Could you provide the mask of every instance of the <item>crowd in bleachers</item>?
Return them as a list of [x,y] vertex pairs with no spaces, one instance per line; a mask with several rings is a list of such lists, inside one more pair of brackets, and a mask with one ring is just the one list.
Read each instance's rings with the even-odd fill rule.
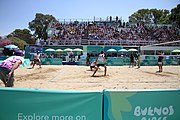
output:
[[67,24],[60,24],[60,25],[55,31],[53,37],[49,38],[52,40],[58,40],[62,42],[64,41],[65,42],[69,41],[71,43],[78,41],[82,39],[95,40],[104,40],[108,41],[115,40],[132,40],[145,41],[153,41],[164,42],[178,40],[180,39],[180,36],[176,28],[172,27],[165,27],[167,26],[161,27],[148,27],[142,24],[138,24],[133,26],[125,26],[119,25],[119,23],[108,24],[104,23],[100,23],[88,22],[90,23],[82,24],[71,24],[73,23]]

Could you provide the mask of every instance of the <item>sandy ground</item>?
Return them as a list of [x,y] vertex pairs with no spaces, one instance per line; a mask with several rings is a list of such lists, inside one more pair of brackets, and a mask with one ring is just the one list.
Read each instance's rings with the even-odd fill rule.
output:
[[[138,70],[135,66],[134,68],[130,68],[127,66],[108,66],[107,69],[107,76],[103,76],[104,72],[103,73],[104,68],[103,67],[97,72],[96,77],[90,77],[93,73],[88,66],[72,66],[64,65],[66,66],[60,65],[44,65],[40,69],[37,65],[33,70],[29,67],[18,68],[15,72],[15,86],[13,87],[22,88],[43,88],[48,89],[71,90],[92,90],[115,89],[179,89],[180,87],[180,66],[165,66],[163,67],[164,71],[161,73],[155,72],[159,69],[158,68],[157,66],[143,66],[139,69]],[[4,86],[1,80],[0,83],[0,87]]]

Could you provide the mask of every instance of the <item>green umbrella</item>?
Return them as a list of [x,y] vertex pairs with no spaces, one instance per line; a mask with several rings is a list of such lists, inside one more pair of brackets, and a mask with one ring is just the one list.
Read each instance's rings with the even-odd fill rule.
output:
[[51,48],[49,48],[44,51],[46,52],[54,52],[55,50]]
[[109,49],[105,52],[118,52],[116,50],[111,48],[112,49]]
[[11,44],[10,44],[3,47],[10,49],[14,49],[18,48],[18,46]]
[[133,48],[131,49],[129,49],[128,52],[137,52],[138,50]]
[[109,49],[105,52],[110,53],[111,57],[113,57],[113,53],[116,53],[118,51],[112,48],[110,49]]
[[77,48],[72,51],[78,52],[82,52],[83,50],[79,48]]
[[176,49],[176,50],[171,51],[174,53],[180,53],[180,50]]
[[72,49],[68,48],[67,48],[62,51],[66,52],[72,52]]
[[58,52],[63,52],[63,50],[61,49],[58,49],[54,51]]
[[125,49],[121,49],[119,50],[117,51],[119,52],[129,52]]

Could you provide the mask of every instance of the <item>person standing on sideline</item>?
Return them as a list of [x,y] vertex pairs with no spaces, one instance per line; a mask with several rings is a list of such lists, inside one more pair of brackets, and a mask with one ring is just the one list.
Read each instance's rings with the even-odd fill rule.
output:
[[140,57],[140,53],[138,53],[137,56],[137,63],[139,69],[140,67],[140,59],[141,61]]
[[134,58],[133,53],[131,53],[130,58],[130,62],[129,69],[131,66],[134,67]]
[[0,65],[0,78],[3,82],[6,88],[7,87],[13,87],[14,85],[14,72],[24,61],[24,57],[23,59],[24,54],[23,51],[18,50],[20,51],[16,52],[15,51],[15,56],[12,56],[4,60]]
[[94,72],[92,76],[93,78],[95,74],[101,65],[102,66],[104,67],[104,76],[106,76],[106,74],[107,68],[105,64],[106,62],[105,55],[103,51],[101,51],[101,52],[97,58],[95,64],[96,62],[97,67],[96,67]]
[[37,51],[37,54],[33,56],[33,63],[32,68],[34,68],[35,64],[38,64],[39,66],[39,68],[41,68],[41,64],[40,55],[40,51]]
[[163,70],[163,60],[164,56],[163,58],[163,53],[159,53],[158,59],[158,63],[159,71],[157,72],[162,72]]
[[89,66],[90,64],[90,55],[91,54],[87,53],[86,60],[86,65]]

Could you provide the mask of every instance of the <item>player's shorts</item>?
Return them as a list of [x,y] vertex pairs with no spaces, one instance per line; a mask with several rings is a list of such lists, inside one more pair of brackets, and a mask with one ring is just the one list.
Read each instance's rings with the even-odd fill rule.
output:
[[105,66],[105,64],[97,64],[97,67],[101,66]]
[[3,68],[5,67],[0,67],[0,78],[5,84],[6,82],[6,87],[13,87],[14,86],[13,82],[14,84],[14,71],[11,75],[10,80],[8,80],[8,76],[7,76],[11,70],[12,69]]
[[90,66],[90,68],[95,68],[95,66]]
[[38,59],[34,59],[33,62],[36,64],[40,64],[40,61]]
[[158,65],[163,65],[163,62],[158,62]]

